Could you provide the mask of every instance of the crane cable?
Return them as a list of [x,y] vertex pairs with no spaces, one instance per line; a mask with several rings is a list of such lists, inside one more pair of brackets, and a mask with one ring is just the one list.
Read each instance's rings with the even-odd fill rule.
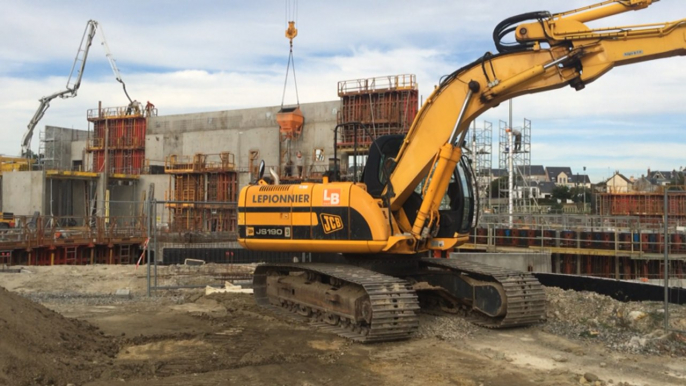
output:
[[294,27],[297,20],[297,0],[294,0],[292,6],[290,1],[286,0],[286,17],[287,27],[285,35],[290,41],[290,49],[284,86],[282,97],[281,108],[283,108],[287,86],[288,76],[292,64],[294,83],[295,88],[297,104],[299,108],[299,99],[293,52],[293,40],[297,35],[297,29]]

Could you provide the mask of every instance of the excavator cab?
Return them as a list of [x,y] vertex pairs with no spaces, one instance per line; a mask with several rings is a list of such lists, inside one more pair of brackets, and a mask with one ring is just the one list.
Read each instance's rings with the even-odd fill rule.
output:
[[439,211],[441,220],[436,238],[450,238],[454,237],[458,234],[467,234],[476,226],[478,213],[477,188],[470,160],[464,154],[457,165],[453,174]]
[[[453,238],[460,234],[468,234],[476,224],[478,215],[477,188],[470,160],[463,154],[453,173],[439,211],[441,219],[436,237],[441,238]],[[392,186],[388,186],[389,177],[395,167],[395,158],[404,140],[404,135],[386,135],[376,139],[370,149],[368,159],[363,173],[362,180],[367,186],[367,192],[374,197],[381,198],[385,188],[387,193],[393,191]],[[423,184],[422,182],[408,198],[402,207],[410,223],[414,222],[423,199],[421,195]]]

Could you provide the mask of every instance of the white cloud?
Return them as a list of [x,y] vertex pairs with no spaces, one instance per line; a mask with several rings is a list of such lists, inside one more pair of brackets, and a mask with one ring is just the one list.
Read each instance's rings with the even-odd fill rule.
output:
[[[119,1],[115,4],[39,0],[31,2],[5,2],[0,19],[0,35],[10,37],[0,42],[0,111],[3,117],[0,153],[18,153],[20,139],[41,98],[63,88],[87,19],[100,20],[131,96],[141,101],[152,100],[164,115],[280,104],[289,44],[283,35],[285,24],[282,2],[217,2],[201,0],[192,3]],[[301,103],[336,99],[337,81],[397,74],[417,74],[421,95],[426,99],[440,77],[469,62],[486,51],[494,51],[491,35],[494,26],[506,17],[525,12],[546,9],[555,12],[581,7],[593,1],[535,0],[516,2],[485,0],[476,2],[414,1],[353,1],[345,2],[301,2],[298,20],[299,35],[293,44]],[[670,169],[682,162],[686,140],[683,87],[686,82],[684,58],[674,58],[615,69],[579,93],[569,88],[515,99],[515,123],[526,117],[532,120],[534,144],[533,163],[592,167],[601,172],[608,167],[641,170],[650,166]],[[101,101],[107,106],[127,104],[120,85],[114,81],[96,37],[79,95],[71,100],[55,100],[38,127],[48,124],[86,129],[86,111]],[[604,26],[672,20],[686,16],[681,0],[663,0],[640,12],[633,12],[592,23]],[[507,118],[507,103],[479,117],[493,122],[496,147],[498,120]],[[662,137],[661,144],[646,146],[642,140]],[[292,88],[288,90],[286,102],[295,100]],[[37,148],[39,134],[35,134],[32,147]],[[617,138],[631,142],[616,146]]]

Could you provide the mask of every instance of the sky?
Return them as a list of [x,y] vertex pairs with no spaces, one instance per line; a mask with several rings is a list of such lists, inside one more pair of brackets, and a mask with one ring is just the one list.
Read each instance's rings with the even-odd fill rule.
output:
[[[284,32],[287,20],[294,17],[299,31],[293,45],[300,103],[337,100],[337,81],[401,74],[416,74],[421,99],[427,98],[441,77],[489,52],[496,52],[491,36],[494,26],[505,18],[526,12],[545,10],[556,13],[592,4],[592,0],[547,0],[411,1],[397,0],[299,1],[249,1],[100,1],[1,0],[0,21],[0,106],[1,154],[19,155],[22,136],[42,97],[65,89],[67,78],[88,20],[98,21],[130,95],[141,102],[152,101],[163,115],[281,105],[289,48]],[[575,174],[585,167],[593,183],[606,179],[616,171],[638,178],[648,170],[673,170],[686,165],[686,57],[674,57],[616,68],[579,92],[568,87],[549,92],[519,97],[513,100],[513,126],[521,126],[524,119],[532,120],[532,164],[548,166],[570,166]],[[37,152],[39,145],[39,132],[47,125],[87,130],[86,112],[102,102],[104,106],[122,106],[128,103],[120,85],[115,80],[97,35],[91,48],[81,86],[75,99],[55,99],[37,127],[30,147]],[[686,18],[684,0],[661,0],[645,10],[618,15],[592,23],[593,27],[614,26],[663,22]],[[508,119],[507,102],[479,116],[476,125]],[[291,77],[285,99],[286,105],[296,101]],[[493,147],[497,148],[498,130],[494,132]],[[492,164],[498,166],[497,151]]]

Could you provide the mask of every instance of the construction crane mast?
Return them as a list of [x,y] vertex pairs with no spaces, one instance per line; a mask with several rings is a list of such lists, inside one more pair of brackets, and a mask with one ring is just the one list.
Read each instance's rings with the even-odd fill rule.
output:
[[130,104],[132,102],[118,68],[107,43],[102,26],[96,20],[89,20],[84,31],[79,48],[70,72],[65,89],[44,97],[39,100],[40,104],[34,115],[27,126],[27,130],[24,135],[21,144],[21,157],[28,157],[30,154],[30,145],[35,127],[42,118],[49,107],[52,100],[58,97],[65,99],[75,97],[80,86],[88,55],[93,39],[99,27],[100,29],[101,44],[117,81],[122,84],[124,92]]

